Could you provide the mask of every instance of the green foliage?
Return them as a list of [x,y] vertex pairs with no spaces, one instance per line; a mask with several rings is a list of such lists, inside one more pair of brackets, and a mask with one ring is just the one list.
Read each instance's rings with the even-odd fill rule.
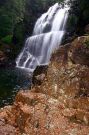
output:
[[[0,0],[0,41],[1,39],[4,43],[11,44],[11,42],[12,40],[15,45],[15,52],[16,56],[17,54],[21,48],[25,38],[31,35],[33,30],[34,25],[36,21],[43,13],[47,11],[49,7],[58,2],[60,3],[64,3],[64,0]],[[67,26],[67,30],[71,33],[73,33],[76,31],[77,31],[78,35],[80,31],[83,31],[84,27],[89,23],[89,0],[74,0],[70,0],[70,2],[72,1],[73,4],[72,4]],[[12,54],[14,53],[13,51]]]
[[15,44],[22,43],[23,43],[25,30],[24,27],[24,23],[21,22],[17,24],[16,25],[14,29],[14,31],[13,40]]
[[7,44],[11,44],[12,42],[12,37],[14,36],[11,35],[9,35],[1,39],[2,42]]
[[71,33],[72,34],[73,33],[74,35],[76,25],[78,20],[77,21],[77,17],[73,14],[74,15],[69,15],[66,27],[67,31]]
[[0,17],[0,38],[4,37],[9,34],[12,34],[12,26],[11,28],[12,24],[12,21],[9,16],[5,15],[2,14]]
[[83,34],[84,30],[83,32],[85,26],[88,24],[89,24],[89,0],[73,0],[72,5],[72,10],[73,14],[77,17],[77,33],[80,34],[78,33]]
[[16,24],[19,22],[23,21],[24,15],[25,1],[26,0],[11,0],[7,1],[9,0],[4,0],[4,2],[1,0],[0,1],[1,5],[0,6],[0,38],[5,37],[7,35],[13,35],[13,31]]

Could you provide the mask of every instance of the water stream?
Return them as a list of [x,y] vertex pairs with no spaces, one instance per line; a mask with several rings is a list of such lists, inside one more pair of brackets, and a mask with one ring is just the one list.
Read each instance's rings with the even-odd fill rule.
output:
[[30,90],[31,84],[31,80],[32,82],[31,76],[26,70],[26,72],[20,69],[21,70],[14,68],[0,68],[0,107],[6,106],[7,105],[12,104],[18,91],[22,89],[24,90],[28,90],[28,87]]
[[22,51],[18,57],[16,61],[16,66],[19,68],[25,69],[31,72],[32,72],[37,68],[35,67],[43,65],[47,65],[49,64],[52,52],[56,49],[58,49],[58,48],[62,41],[62,39],[65,33],[65,28],[68,16],[68,13],[69,7],[67,7],[61,8],[59,4],[57,2],[56,4],[49,8],[50,9],[39,18],[38,19],[36,23],[33,31],[33,35],[27,39],[24,47]]

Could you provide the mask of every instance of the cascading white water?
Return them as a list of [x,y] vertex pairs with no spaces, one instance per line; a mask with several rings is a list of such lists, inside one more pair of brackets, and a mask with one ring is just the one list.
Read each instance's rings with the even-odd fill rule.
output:
[[68,16],[68,12],[69,8],[68,7],[62,8],[64,9],[60,8],[60,7],[58,3],[55,4],[55,5],[49,8],[48,12],[44,14],[38,19],[36,23],[33,31],[33,35],[26,40],[25,46],[24,48],[18,57],[16,61],[16,67],[25,69],[31,71],[29,72],[33,72],[37,66],[46,65],[48,65],[49,64],[51,55],[54,50],[58,48],[61,43],[63,37],[65,33],[65,27]]

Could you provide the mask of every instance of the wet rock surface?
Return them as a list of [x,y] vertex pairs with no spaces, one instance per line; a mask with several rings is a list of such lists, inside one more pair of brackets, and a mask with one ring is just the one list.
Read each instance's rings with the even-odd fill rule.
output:
[[51,62],[48,68],[45,72],[39,72],[37,71],[35,75],[34,73],[35,82],[33,88],[29,91],[20,91],[17,95],[14,104],[10,107],[6,107],[0,111],[0,135],[4,135],[8,134],[15,135],[13,134],[20,135],[47,135],[45,134],[52,135],[88,135],[89,133],[89,63],[88,59],[89,51],[88,44],[89,38],[87,35],[86,37],[82,37],[78,38],[71,43],[64,46],[60,47],[60,49],[53,54],[51,60]]

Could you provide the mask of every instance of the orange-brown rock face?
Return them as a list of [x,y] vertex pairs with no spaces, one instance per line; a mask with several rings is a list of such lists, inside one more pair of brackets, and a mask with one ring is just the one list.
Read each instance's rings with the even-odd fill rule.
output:
[[[1,120],[0,129],[3,129],[1,125],[6,125],[12,127],[10,131],[9,132],[6,128],[7,133],[12,134],[10,133],[21,135],[47,135],[45,134],[52,135],[88,135],[89,133],[89,63],[88,59],[89,53],[89,49],[88,44],[89,38],[88,36],[86,37],[81,37],[77,39],[76,39],[70,44],[63,46],[57,51],[52,55],[51,63],[50,64],[47,70],[42,70],[45,72],[41,73],[37,72],[34,76],[35,81],[34,82],[34,86],[32,90],[30,91],[22,91],[17,94],[15,101],[12,107],[4,109],[4,110],[0,112],[0,118]],[[1,134],[3,130],[0,130]],[[15,133],[12,131],[13,129]]]
[[69,54],[70,54],[70,57],[73,63],[78,64],[85,65],[89,66],[89,36],[83,37],[85,36],[81,37],[80,37],[75,40],[74,41],[72,44],[72,46],[71,46]]
[[[47,135],[45,134],[52,135],[71,135],[69,134],[76,135],[85,135],[83,134],[88,135],[89,131],[87,120],[88,112],[85,116],[84,113],[86,113],[79,109],[80,110],[65,107],[59,100],[55,99],[52,97],[45,94],[32,92],[27,91],[27,92],[22,91],[20,92],[19,92],[16,98],[15,104],[13,106],[11,111],[10,112],[14,119],[12,119],[12,121],[8,121],[8,119],[10,120],[10,116],[7,112],[7,119],[8,123],[14,126],[18,127],[19,131],[20,134],[23,135],[23,134],[30,135]],[[84,121],[76,119],[78,118],[76,117],[83,117],[83,115],[84,115],[84,119],[86,122],[85,124]],[[82,116],[80,115],[78,114],[82,114]],[[19,132],[15,133],[18,134],[18,133]],[[13,121],[13,123],[11,122]]]
[[[18,133],[18,128],[14,126],[16,125],[12,124],[13,122],[13,120],[14,116],[11,120],[11,116],[13,116],[12,113],[13,115],[12,111],[12,107],[11,106],[7,106],[9,107],[6,107],[0,110],[0,135],[18,135],[19,131]],[[11,121],[12,121],[12,122],[11,123]]]
[[[52,61],[49,66],[47,74],[47,76],[43,82],[40,88],[40,86],[37,87],[36,85],[36,90],[40,91],[46,94],[48,94],[58,99],[62,99],[61,98],[69,100],[71,99],[80,98],[84,98],[89,95],[89,89],[88,91],[89,85],[89,69],[88,65],[89,59],[88,61],[89,50],[88,46],[85,43],[89,41],[88,39],[89,37],[81,37],[77,39],[70,45],[69,44],[60,48],[57,52],[53,54],[51,61]],[[86,55],[87,52],[87,57]],[[81,54],[81,56],[79,55]],[[80,54],[79,53],[80,51]]]

